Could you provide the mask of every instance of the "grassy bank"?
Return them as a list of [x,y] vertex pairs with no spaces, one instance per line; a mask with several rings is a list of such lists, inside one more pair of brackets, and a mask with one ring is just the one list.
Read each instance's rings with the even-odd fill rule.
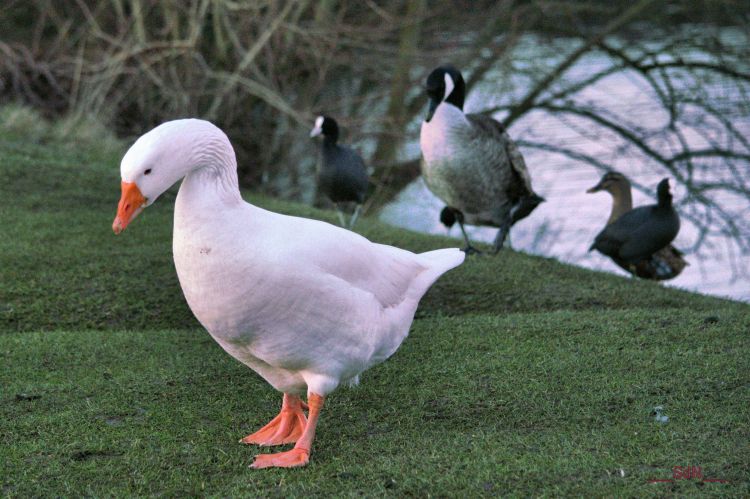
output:
[[[0,492],[5,496],[116,495],[316,496],[389,495],[678,495],[682,494],[750,495],[750,374],[750,306],[673,290],[509,251],[493,258],[473,258],[446,276],[426,295],[408,340],[391,360],[366,372],[359,388],[335,392],[325,407],[311,464],[306,469],[253,471],[246,468],[258,450],[235,443],[275,415],[281,398],[262,379],[224,353],[194,321],[180,293],[171,258],[172,193],[157,201],[122,236],[114,237],[110,228],[119,194],[118,164],[125,147],[103,135],[69,134],[45,124],[0,125],[0,357]],[[358,229],[375,240],[419,251],[454,245],[456,241],[411,233],[364,219]],[[246,194],[247,198],[273,210],[333,220],[332,213]],[[729,484],[682,480],[671,483],[648,483],[648,479],[671,479],[673,466],[701,466],[704,477],[725,479]],[[653,416],[654,406],[662,406],[670,421],[660,424]]]

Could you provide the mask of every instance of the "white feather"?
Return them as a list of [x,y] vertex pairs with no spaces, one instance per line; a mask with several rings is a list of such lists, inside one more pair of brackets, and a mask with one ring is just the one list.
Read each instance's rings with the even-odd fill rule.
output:
[[324,116],[318,116],[314,122],[314,126],[310,133],[310,138],[315,137],[321,134],[322,132],[322,128],[324,120]]
[[451,94],[455,87],[455,84],[451,76],[447,73],[444,74],[445,92],[442,101],[445,101]]

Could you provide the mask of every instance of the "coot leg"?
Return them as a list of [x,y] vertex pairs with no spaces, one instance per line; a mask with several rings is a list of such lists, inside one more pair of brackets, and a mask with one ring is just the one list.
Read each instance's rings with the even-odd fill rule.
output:
[[342,211],[340,206],[337,202],[336,205],[336,209],[340,224],[342,227],[346,227],[345,219]]
[[362,206],[361,204],[357,204],[354,212],[351,218],[348,226],[349,230],[352,230],[358,218]]

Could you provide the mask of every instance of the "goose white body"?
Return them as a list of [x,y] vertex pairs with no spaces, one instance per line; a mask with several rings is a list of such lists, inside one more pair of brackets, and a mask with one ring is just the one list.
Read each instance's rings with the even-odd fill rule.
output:
[[391,356],[407,335],[419,300],[440,275],[463,262],[464,253],[454,248],[416,254],[390,246],[373,243],[361,236],[328,223],[269,212],[243,201],[239,194],[234,153],[225,134],[211,124],[197,120],[182,120],[162,125],[140,139],[122,161],[122,179],[143,184],[144,197],[152,202],[160,192],[149,195],[148,184],[159,166],[146,178],[134,167],[150,163],[143,156],[163,158],[176,155],[167,151],[156,155],[153,150],[165,139],[149,135],[166,135],[173,150],[180,145],[174,141],[185,140],[185,153],[179,158],[186,170],[170,174],[183,179],[175,204],[173,249],[175,265],[181,286],[191,311],[225,351],[260,374],[277,390],[287,393],[329,394],[340,382],[355,381],[361,372]]
[[277,214],[243,203],[213,211],[214,217],[194,218],[195,200],[183,186],[178,196],[175,209],[174,252],[175,264],[182,288],[191,310],[216,341],[231,355],[256,371],[280,392],[300,393],[308,389],[322,395],[329,393],[342,381],[351,380],[367,368],[384,360],[394,353],[407,334],[420,298],[439,275],[461,262],[463,254],[456,250],[436,255],[416,255],[388,246],[373,244],[361,236],[326,223]]

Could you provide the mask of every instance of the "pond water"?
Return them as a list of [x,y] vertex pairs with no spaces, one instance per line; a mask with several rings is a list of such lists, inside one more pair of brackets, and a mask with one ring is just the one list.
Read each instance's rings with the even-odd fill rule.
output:
[[[521,144],[540,143],[558,144],[595,157],[624,174],[643,189],[633,189],[634,206],[654,203],[655,187],[661,178],[669,177],[676,206],[683,215],[681,231],[673,244],[684,251],[690,264],[682,274],[664,285],[750,302],[750,256],[747,251],[750,234],[744,232],[741,243],[714,230],[696,247],[702,230],[692,217],[701,209],[685,188],[669,173],[607,133],[595,133],[584,119],[560,118],[547,113],[532,112],[513,124],[508,133]],[[596,184],[603,172],[589,164],[561,155],[521,145],[532,178],[535,191],[547,199],[526,219],[518,223],[511,231],[511,245],[516,250],[558,259],[564,262],[628,276],[609,259],[596,252],[587,251],[596,234],[603,228],[611,208],[611,196],[605,192],[586,194],[586,189]],[[662,126],[666,115],[651,87],[640,76],[621,70],[574,95],[574,99],[605,109],[609,115],[632,127]],[[388,223],[421,232],[461,237],[457,225],[450,233],[439,223],[439,213],[444,204],[429,192],[420,177],[401,192],[399,196],[381,211],[381,219]],[[506,93],[499,101],[511,102],[521,82],[503,84],[500,74],[491,88],[485,85],[468,96],[465,108],[467,112],[481,111],[496,104],[492,92],[501,89]],[[750,219],[750,198],[717,189],[711,193],[712,199],[732,217],[743,222],[746,230]],[[569,71],[568,79],[580,78],[612,63],[607,56],[600,53],[585,57]],[[750,116],[745,105],[728,117],[738,131],[750,138]],[[722,161],[714,159],[702,172],[710,178],[724,178],[729,168]],[[706,133],[686,126],[682,131],[686,141],[699,148],[706,142]],[[472,239],[490,242],[495,238],[496,229],[466,226]],[[517,49],[539,59],[539,41],[530,36]],[[750,163],[744,162],[734,174],[750,179]],[[548,49],[542,57],[553,58],[570,50]],[[406,145],[405,156],[414,155],[418,142]],[[729,104],[740,96],[726,96],[726,86],[719,88]],[[740,32],[738,43],[748,42]],[[723,84],[707,82],[706,86]]]

